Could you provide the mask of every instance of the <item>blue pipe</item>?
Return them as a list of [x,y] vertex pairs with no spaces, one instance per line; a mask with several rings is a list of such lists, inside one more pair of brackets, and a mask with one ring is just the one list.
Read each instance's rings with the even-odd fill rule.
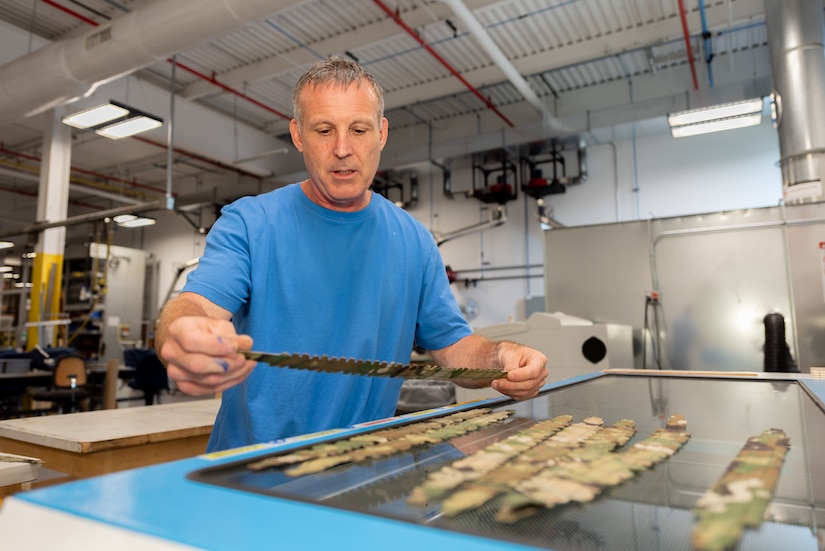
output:
[[705,53],[705,60],[708,73],[709,85],[713,89],[714,81],[711,63],[714,56],[711,34],[708,30],[705,11],[704,0],[699,0],[699,6],[701,18],[703,42],[703,46]]

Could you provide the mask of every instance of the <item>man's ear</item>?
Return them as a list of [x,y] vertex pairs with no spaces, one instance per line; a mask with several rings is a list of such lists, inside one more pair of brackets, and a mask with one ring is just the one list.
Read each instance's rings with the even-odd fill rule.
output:
[[289,128],[292,141],[295,146],[299,152],[303,153],[302,137],[301,139],[300,131],[298,125],[297,120],[293,118],[290,122]]
[[380,136],[380,150],[382,151],[386,143],[388,136],[388,121],[386,117],[382,117],[381,121]]

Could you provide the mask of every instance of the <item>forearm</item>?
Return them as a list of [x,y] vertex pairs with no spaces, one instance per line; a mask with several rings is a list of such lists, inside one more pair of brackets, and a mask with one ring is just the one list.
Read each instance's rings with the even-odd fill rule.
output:
[[[476,334],[472,334],[458,341],[450,347],[431,351],[432,356],[436,363],[446,366],[460,368],[464,367],[468,368],[495,369],[503,367],[499,360],[499,343]],[[482,388],[490,385],[490,381],[462,380],[456,383],[466,388]]]
[[500,369],[507,371],[507,377],[488,381],[456,381],[462,386],[469,388],[479,388],[491,386],[496,390],[516,399],[526,399],[535,396],[547,380],[546,357],[540,351],[509,341],[491,341],[478,335],[469,335],[450,346],[439,350],[432,351],[432,356],[437,363],[453,367]]

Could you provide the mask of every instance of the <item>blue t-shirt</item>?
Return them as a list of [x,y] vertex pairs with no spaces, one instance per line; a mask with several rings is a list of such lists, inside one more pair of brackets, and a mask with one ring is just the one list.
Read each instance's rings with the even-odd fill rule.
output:
[[[447,347],[472,332],[456,305],[438,249],[429,231],[413,217],[375,192],[368,206],[357,212],[330,211],[312,202],[297,183],[259,196],[241,198],[225,208],[206,239],[205,251],[196,270],[191,273],[183,290],[199,294],[232,313],[236,331],[252,336],[255,350],[320,355],[408,363],[414,343],[429,350]],[[244,382],[223,392],[222,402],[208,446],[210,452],[334,428],[340,428],[393,415],[400,391],[401,380],[292,370],[259,364]]]

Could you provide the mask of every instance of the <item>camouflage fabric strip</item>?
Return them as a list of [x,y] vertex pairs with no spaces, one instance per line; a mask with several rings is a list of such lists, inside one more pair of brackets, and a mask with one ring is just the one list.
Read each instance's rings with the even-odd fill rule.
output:
[[387,457],[396,453],[406,451],[418,445],[439,443],[480,429],[495,423],[501,422],[514,413],[513,409],[496,412],[492,412],[453,424],[443,426],[421,433],[408,435],[400,439],[390,441],[385,444],[376,444],[336,456],[307,461],[286,470],[285,474],[292,476],[300,476],[316,473],[343,464]]
[[477,408],[442,417],[402,426],[354,436],[348,439],[326,444],[319,444],[306,450],[300,450],[294,453],[267,458],[249,464],[246,468],[256,471],[276,467],[293,466],[284,472],[292,477],[319,472],[341,464],[385,457],[421,444],[436,443],[477,430],[486,426],[502,421],[513,414],[513,410],[494,412],[488,408]]
[[674,413],[668,420],[666,427],[658,429],[647,438],[635,444],[623,454],[602,448],[603,453],[594,456],[588,452],[587,447],[575,449],[532,477],[511,483],[511,491],[504,496],[502,506],[496,517],[498,522],[512,523],[535,512],[541,507],[550,508],[573,501],[587,502],[593,499],[607,487],[613,486],[632,478],[635,472],[648,468],[676,453],[691,436],[685,432],[686,422],[683,416]]
[[741,537],[745,527],[757,527],[761,523],[770,501],[789,447],[789,438],[782,430],[773,428],[749,439],[725,472],[697,502],[693,511],[698,517],[692,536],[692,542],[695,549],[703,551],[713,551],[726,549],[735,545]]
[[492,380],[506,377],[506,372],[499,369],[453,368],[430,364],[413,364],[407,365],[398,363],[348,359],[323,356],[314,356],[284,353],[271,353],[251,351],[240,351],[249,359],[265,363],[271,366],[334,373],[340,373],[365,376],[397,377],[413,379],[452,380]]
[[489,413],[492,409],[486,408],[475,408],[470,410],[462,411],[445,416],[396,427],[360,434],[345,440],[340,440],[330,443],[317,444],[307,449],[302,449],[292,453],[273,456],[248,464],[247,468],[251,470],[260,470],[294,464],[319,458],[343,454],[349,451],[372,445],[381,444],[404,438],[409,435],[425,432],[463,421]]
[[465,484],[442,502],[442,513],[449,518],[462,512],[482,505],[500,493],[512,494],[516,485],[520,481],[529,480],[548,467],[566,461],[588,461],[626,443],[635,433],[635,422],[628,420],[621,420],[610,426],[604,427],[602,418],[590,417],[581,422],[570,425],[517,456],[513,461],[481,475],[476,479]]
[[482,449],[431,473],[424,483],[414,488],[407,500],[409,504],[422,506],[433,500],[440,499],[459,486],[469,481],[474,480],[498,468],[513,458],[518,456],[569,425],[573,416],[563,415],[549,420],[541,421],[530,427]]

